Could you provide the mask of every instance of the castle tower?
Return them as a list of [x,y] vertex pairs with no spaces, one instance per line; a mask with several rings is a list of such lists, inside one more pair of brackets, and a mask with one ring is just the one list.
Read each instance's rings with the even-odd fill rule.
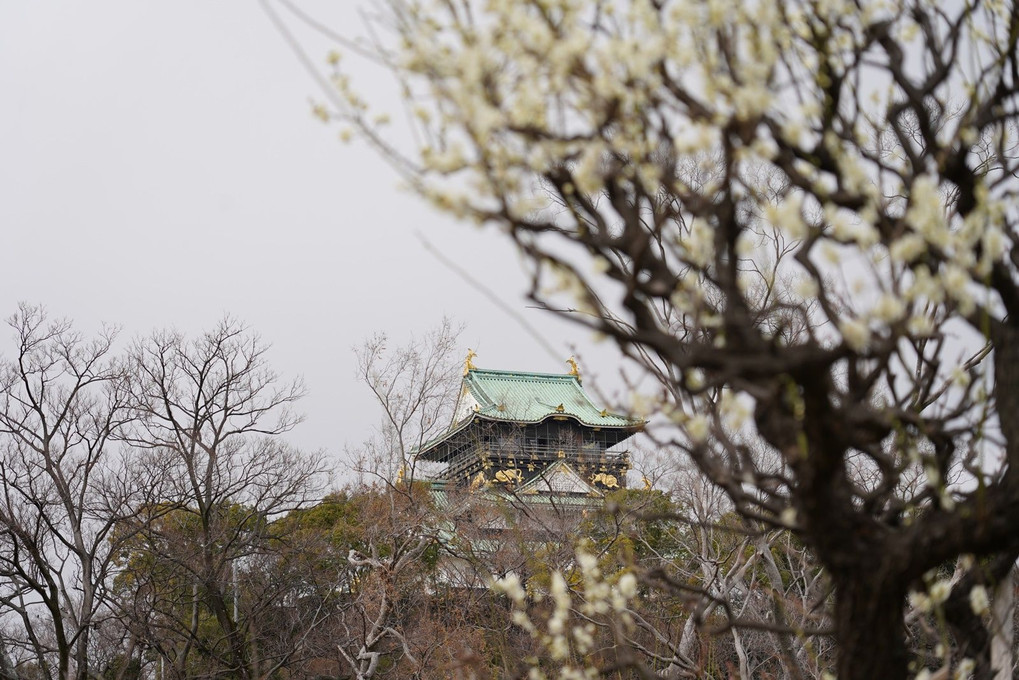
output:
[[602,491],[624,486],[629,460],[627,453],[612,449],[642,429],[645,422],[609,412],[596,406],[584,390],[575,362],[569,360],[573,370],[566,374],[554,374],[477,369],[473,364],[472,351],[468,356],[460,394],[451,426],[446,432],[421,447],[417,453],[418,459],[446,464],[441,476],[447,483],[473,488],[492,485],[521,494],[600,495]]

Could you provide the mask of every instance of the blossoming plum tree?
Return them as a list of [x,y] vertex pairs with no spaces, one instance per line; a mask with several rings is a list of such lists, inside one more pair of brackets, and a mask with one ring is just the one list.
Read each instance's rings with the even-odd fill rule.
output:
[[[332,56],[334,90],[318,112],[359,132],[391,159],[410,186],[442,210],[504,230],[533,268],[532,298],[613,340],[658,380],[654,411],[670,416],[662,440],[684,451],[745,517],[789,528],[817,553],[834,582],[839,678],[900,678],[911,672],[904,623],[906,595],[935,585],[931,571],[966,554],[975,557],[950,592],[937,594],[953,638],[940,663],[989,677],[987,609],[969,606],[972,587],[993,587],[1019,555],[1019,260],[1016,205],[1019,8],[1009,1],[845,0],[778,0],[774,2],[659,0],[386,0],[376,53],[402,83],[420,145],[396,149],[386,126]],[[759,439],[774,457],[753,455]]]

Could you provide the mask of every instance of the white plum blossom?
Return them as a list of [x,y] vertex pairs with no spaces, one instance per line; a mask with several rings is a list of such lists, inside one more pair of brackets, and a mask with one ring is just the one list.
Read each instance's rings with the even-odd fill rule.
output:
[[599,144],[591,144],[585,148],[581,157],[574,170],[573,176],[575,185],[579,191],[588,194],[593,194],[602,187],[601,164],[606,150]]
[[951,237],[946,220],[942,200],[935,179],[928,175],[921,175],[915,179],[911,188],[910,205],[905,217],[910,226],[929,243],[939,248],[944,249],[948,247]]
[[839,328],[846,345],[855,351],[861,352],[866,350],[870,343],[871,339],[871,332],[867,322],[861,319],[850,318],[840,321]]
[[963,658],[959,663],[953,676],[953,680],[968,680],[972,675],[975,669],[975,660],[968,658]]
[[780,521],[785,527],[794,528],[797,526],[797,513],[794,507],[786,507],[780,514]]
[[886,293],[881,296],[873,307],[872,314],[875,319],[883,323],[888,324],[896,322],[903,318],[906,311],[906,307],[900,297],[890,293]]
[[889,251],[892,258],[903,263],[911,263],[927,251],[927,244],[920,235],[914,233],[910,233],[901,237],[892,243]]
[[800,297],[808,300],[816,298],[820,291],[817,281],[813,278],[804,276],[797,279],[793,287],[794,292]]
[[942,303],[945,299],[945,286],[931,274],[930,269],[925,265],[919,265],[913,269],[913,283],[907,288],[905,297],[910,300],[920,302]]
[[637,592],[637,578],[631,573],[626,571],[620,578],[617,585],[619,594],[626,600],[630,600],[634,598]]
[[703,443],[707,438],[710,432],[710,422],[706,415],[700,414],[696,414],[687,421],[686,426],[686,431],[692,442],[696,444]]
[[934,321],[929,315],[923,314],[918,314],[910,317],[907,324],[908,330],[913,337],[923,338],[931,336],[934,332]]
[[494,582],[492,587],[494,591],[504,593],[516,604],[520,604],[524,601],[526,594],[521,584],[519,577],[515,573],[511,573]]
[[986,588],[982,585],[976,585],[970,591],[969,598],[970,606],[974,614],[981,616],[987,613],[990,607],[990,600]]
[[928,587],[928,591],[932,604],[937,605],[943,604],[947,600],[951,593],[952,589],[952,585],[951,581],[942,579],[934,582]]
[[752,415],[752,408],[751,399],[745,395],[735,393],[730,390],[725,390],[722,394],[719,407],[720,412],[725,421],[726,426],[735,431],[742,429],[749,421]]
[[962,388],[968,387],[972,381],[972,375],[966,370],[964,366],[957,366],[951,371],[950,378],[951,383],[956,386]]
[[767,209],[767,218],[774,225],[788,234],[790,238],[797,240],[803,240],[808,235],[808,228],[802,214],[803,195],[794,192],[790,194],[782,201],[776,205],[769,205]]
[[967,315],[973,312],[974,306],[973,296],[969,289],[971,278],[968,272],[958,265],[948,264],[942,276],[945,290],[950,298],[956,301],[962,314]]
[[909,595],[909,603],[912,608],[925,613],[930,611],[932,603],[930,598],[926,593],[913,591]]
[[713,256],[714,250],[713,236],[714,232],[706,221],[699,219],[694,219],[688,235],[682,240],[682,244],[688,254],[688,258],[692,263],[702,267],[707,265]]

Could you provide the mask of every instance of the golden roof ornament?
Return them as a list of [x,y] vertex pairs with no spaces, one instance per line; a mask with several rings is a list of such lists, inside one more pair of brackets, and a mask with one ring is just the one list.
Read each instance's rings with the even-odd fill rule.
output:
[[566,360],[566,363],[570,365],[570,369],[569,374],[577,378],[579,383],[581,380],[581,378],[578,365],[573,355],[571,357]]
[[483,486],[487,484],[487,479],[484,472],[479,472],[473,479],[469,487],[469,491],[472,493],[483,487]]
[[499,470],[495,475],[495,480],[502,483],[509,484],[519,483],[523,481],[521,471],[516,469]]
[[478,356],[476,352],[472,349],[468,348],[468,352],[465,360],[464,371],[464,375],[467,375],[469,371],[476,369],[476,366],[472,360]]
[[600,483],[607,488],[613,489],[615,488],[619,488],[618,479],[613,475],[605,473],[598,473],[591,478],[591,483]]

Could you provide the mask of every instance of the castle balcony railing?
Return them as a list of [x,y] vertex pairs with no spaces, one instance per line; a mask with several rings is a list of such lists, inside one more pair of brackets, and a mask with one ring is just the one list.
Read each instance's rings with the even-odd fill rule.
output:
[[507,468],[527,469],[528,464],[544,466],[559,459],[567,460],[571,465],[599,468],[604,465],[609,470],[621,467],[630,468],[629,451],[618,451],[594,450],[574,447],[531,445],[517,445],[511,450],[494,447],[480,447],[462,453],[451,460],[442,477],[453,480],[462,479],[465,472],[485,463],[496,469]]

